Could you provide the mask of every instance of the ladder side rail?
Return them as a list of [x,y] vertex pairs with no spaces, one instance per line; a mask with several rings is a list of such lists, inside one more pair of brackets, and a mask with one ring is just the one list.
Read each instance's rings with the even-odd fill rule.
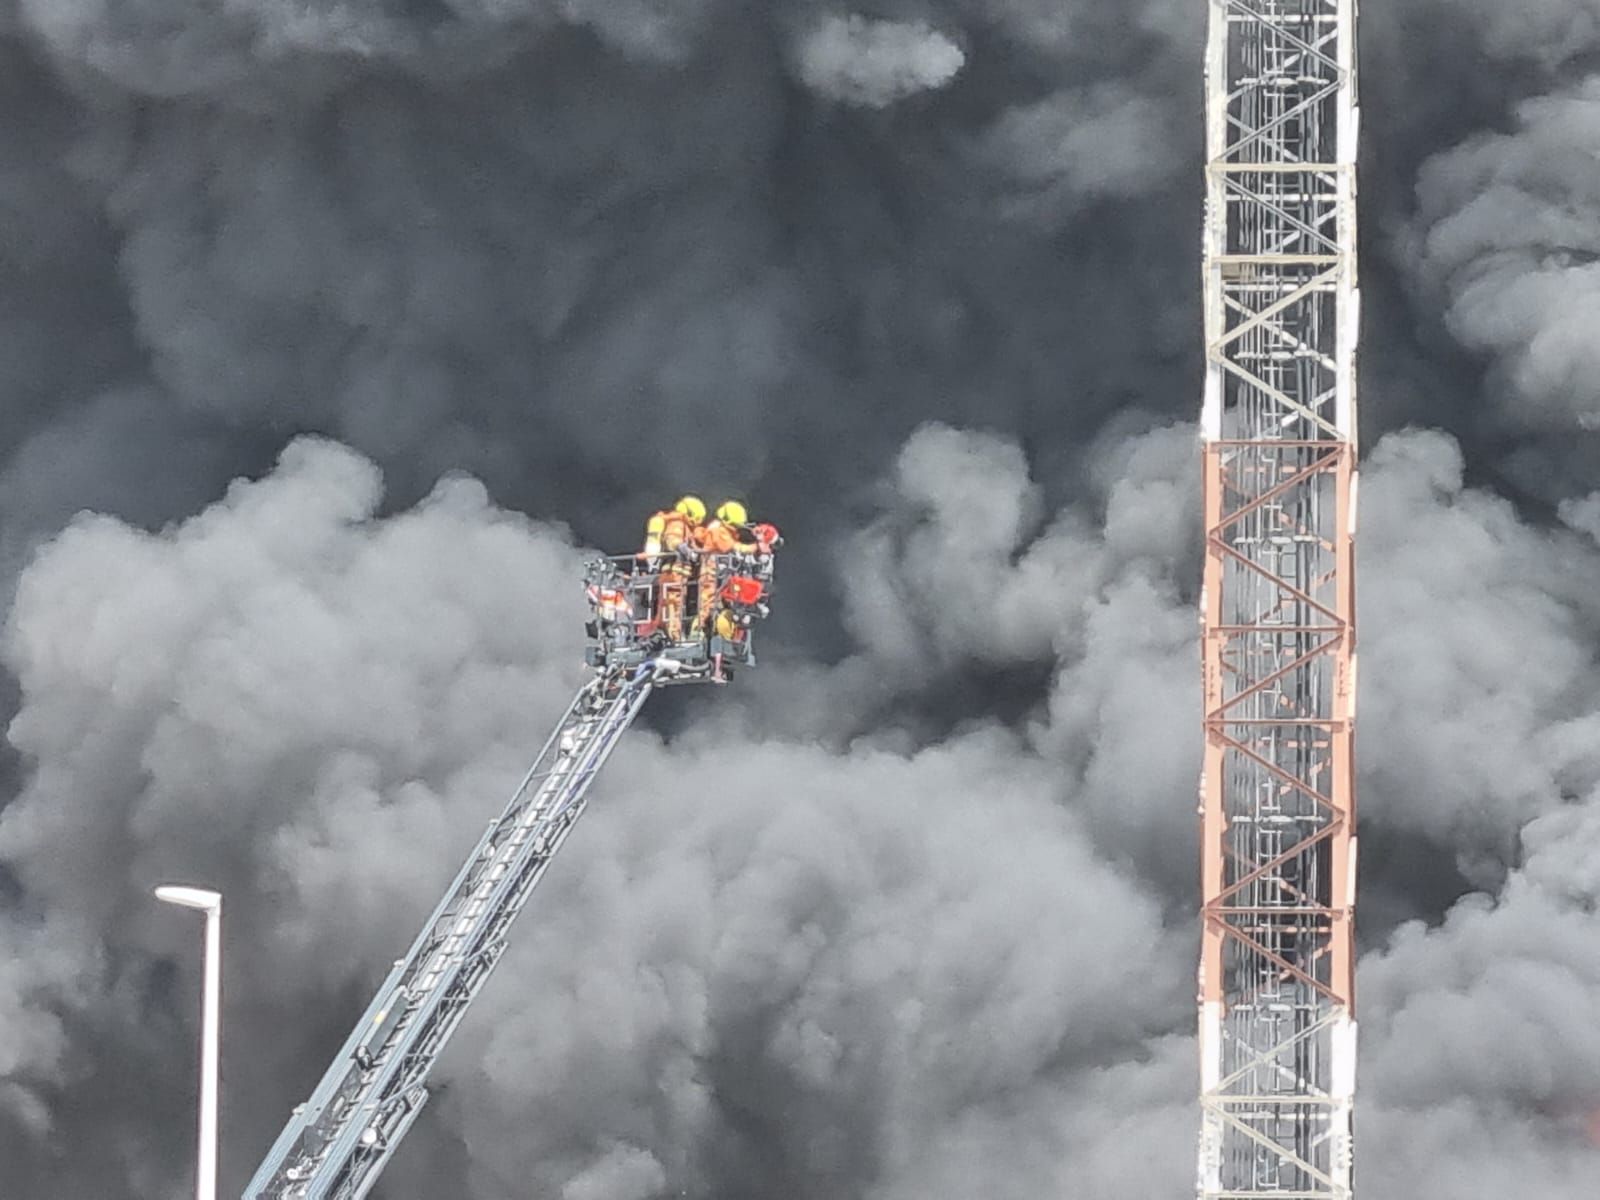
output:
[[[463,952],[447,945],[451,938],[467,946],[475,936],[475,927],[488,917],[494,887],[477,872],[472,890],[449,917],[451,927],[428,939],[425,955],[408,964],[411,989],[402,995],[404,1010],[367,1059],[361,1088],[328,1124],[329,1137],[307,1165],[308,1197],[320,1196],[329,1173],[348,1155],[350,1145],[373,1123],[371,1115],[380,1108],[376,1098],[383,1096],[390,1073],[384,1069],[399,1047],[405,1047],[417,1022],[425,1020],[433,1001],[450,987],[457,971],[451,969]],[[486,860],[489,874],[508,872],[516,852],[515,835],[538,826],[545,792],[562,788],[571,765],[565,764],[550,773],[533,805],[521,804],[515,824],[497,823],[494,833],[495,850]],[[469,916],[469,905],[478,911]]]
[[[486,914],[483,925],[456,974],[462,982],[462,991],[443,993],[442,1006],[471,1000],[505,948],[507,931],[528,901],[533,890],[587,806],[587,790],[633,720],[650,689],[646,685],[637,694],[598,740],[590,762],[563,792],[563,805],[546,816],[530,851],[508,876],[502,895]],[[432,1028],[420,1029],[410,1054],[431,1053],[434,1048],[429,1039],[439,1037],[437,1022]]]
[[595,686],[594,680],[581,687],[499,818],[491,822],[405,956],[396,963],[310,1097],[297,1108],[245,1190],[246,1200],[277,1196],[271,1189],[297,1181],[280,1178],[285,1170],[296,1161],[322,1152],[303,1143],[324,1134],[331,1140],[337,1130],[322,1127],[321,1122],[331,1103],[341,1098],[352,1099],[352,1088],[366,1072],[356,1057],[358,1050],[390,1013],[405,982],[438,941],[437,930],[472,890],[468,883],[482,866],[494,860],[494,849],[505,826],[524,805],[526,793]]
[[309,1099],[297,1106],[245,1190],[245,1200],[256,1200],[273,1194],[263,1189],[280,1182],[278,1177],[287,1166],[305,1155],[304,1139],[315,1132],[318,1120],[332,1099],[349,1089],[353,1077],[360,1077],[362,1070],[355,1057],[356,1051],[374,1024],[382,1019],[393,997],[404,966],[403,961],[397,961],[376,994],[368,1009],[349,1035]]
[[528,799],[538,791],[530,786],[543,774],[541,769],[583,708],[597,681],[591,681],[580,688],[512,795],[503,812],[491,822],[472,853],[433,912],[402,962],[407,968],[416,966],[426,957],[430,941],[438,940],[437,932],[464,898],[469,898],[473,889],[468,885],[476,869],[493,861],[499,837],[507,826],[515,824]]
[[[529,818],[510,831],[514,835],[525,831],[529,836],[519,845],[502,844],[504,857],[497,855],[494,866],[504,868],[486,896],[481,896],[482,907],[461,939],[467,948],[473,947],[506,904],[505,897],[521,868],[518,863],[537,854],[548,841],[542,829],[568,807],[561,802],[584,792],[650,691],[648,683],[622,694],[593,722],[593,729],[581,744],[573,746],[566,769],[553,775],[527,810]],[[409,1028],[446,985],[451,973],[446,959],[437,982],[425,992],[413,997]],[[387,1061],[394,1047],[403,1042],[403,1031],[396,1029],[374,1060]],[[465,957],[464,950],[451,957]]]
[[[537,827],[547,807],[547,796],[560,790],[563,779],[571,774],[576,763],[571,755],[558,748],[556,765],[545,773],[538,770],[546,755],[542,754],[505,813],[491,827],[480,845],[484,850],[460,877],[463,883],[437,911],[429,933],[418,939],[413,957],[409,958],[405,982],[412,986],[408,1003],[414,1010],[419,993],[414,985],[439,968],[438,956],[453,937],[464,936],[463,921],[469,930],[474,919],[466,914],[473,904],[485,900],[484,888],[487,882],[493,895],[492,877],[496,868],[504,866],[518,834]],[[587,710],[559,726],[550,746],[574,732],[599,722]],[[541,785],[529,795],[526,784],[538,778]],[[393,1030],[385,1042],[393,1039]]]
[[[363,1200],[429,1096],[424,1082],[455,1028],[509,946],[506,933],[585,808],[586,782],[573,802],[562,811],[569,815],[553,833],[544,852],[529,858],[519,876],[519,883],[485,931],[474,953],[465,959],[430,1020],[417,1026],[417,1036],[411,1048],[396,1054],[397,1068],[385,1095],[372,1104],[374,1115],[366,1124],[389,1124],[384,1136],[367,1146],[357,1137],[348,1166],[339,1172],[324,1196],[326,1200]],[[633,718],[630,714],[609,745],[614,746]]]
[[[418,1086],[401,1098],[403,1102],[386,1145],[378,1150],[369,1164],[358,1161],[341,1177],[341,1186],[329,1194],[342,1200],[363,1200],[376,1183],[394,1149],[400,1144],[432,1094],[426,1087]],[[367,1149],[358,1147],[358,1155]]]
[[404,1024],[391,1034],[363,1091],[316,1170],[307,1200],[353,1200],[364,1195],[399,1141],[401,1118],[414,1119],[414,1108],[405,1103],[410,1092],[422,1084],[465,1011],[491,973],[505,947],[504,932],[519,913],[535,884],[583,810],[582,798],[653,688],[647,674],[630,680],[598,716],[585,740],[571,749],[569,769],[548,780],[527,826],[530,835],[503,864],[508,867],[496,882],[461,951],[444,968],[433,986],[416,998]]

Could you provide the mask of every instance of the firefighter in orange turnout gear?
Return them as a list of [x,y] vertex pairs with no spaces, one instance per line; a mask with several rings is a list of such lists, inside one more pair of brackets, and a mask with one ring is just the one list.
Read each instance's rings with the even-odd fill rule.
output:
[[684,634],[684,609],[697,541],[706,513],[705,505],[697,496],[685,495],[671,509],[659,511],[649,518],[643,552],[649,566],[658,573],[657,614],[666,635],[674,642],[682,642]]
[[700,624],[708,634],[714,633],[730,641],[736,640],[737,632],[730,614],[719,603],[719,580],[715,561],[708,556],[735,553],[750,555],[771,553],[770,541],[753,540],[747,527],[748,512],[740,501],[729,500],[718,506],[714,518],[700,528],[696,543],[702,552],[699,579],[699,604]]

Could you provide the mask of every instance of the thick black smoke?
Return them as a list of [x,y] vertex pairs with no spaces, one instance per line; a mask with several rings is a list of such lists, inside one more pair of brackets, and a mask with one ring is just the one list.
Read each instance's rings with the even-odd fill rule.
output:
[[[1194,1099],[1197,453],[1201,4],[1164,0],[906,0],[860,8],[697,0],[0,1],[0,544],[9,753],[0,777],[0,1191],[31,1199],[176,1197],[189,1171],[196,929],[147,897],[163,878],[215,882],[229,898],[224,1187],[242,1185],[581,678],[577,570],[587,547],[631,544],[645,510],[686,488],[743,494],[791,535],[766,664],[723,697],[667,697],[623,748],[438,1075],[443,1088],[380,1190],[386,1197],[522,1198],[1087,1196],[1139,1200],[1192,1186]],[[1410,1],[1368,14],[1367,439],[1361,522],[1363,893],[1361,1192],[1369,1200],[1588,1195],[1599,1156],[1585,1129],[1600,1100],[1596,791],[1600,791],[1600,505],[1586,304],[1600,241],[1591,5]]]

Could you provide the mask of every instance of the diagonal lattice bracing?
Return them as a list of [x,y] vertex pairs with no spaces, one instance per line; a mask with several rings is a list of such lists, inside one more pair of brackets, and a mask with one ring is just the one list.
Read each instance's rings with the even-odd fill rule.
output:
[[1197,1189],[1202,1200],[1350,1200],[1355,1037],[1352,948],[1356,809],[1352,777],[1355,680],[1353,521],[1356,489],[1355,350],[1359,314],[1355,254],[1355,0],[1209,0],[1207,203],[1205,234],[1206,387],[1202,417],[1205,487],[1203,860],[1201,1007],[1202,1124]]

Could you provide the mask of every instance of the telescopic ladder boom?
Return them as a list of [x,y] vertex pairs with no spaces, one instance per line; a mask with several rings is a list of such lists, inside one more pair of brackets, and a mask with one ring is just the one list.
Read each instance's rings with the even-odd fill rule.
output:
[[619,670],[594,678],[581,689],[501,816],[493,821],[404,959],[397,963],[307,1103],[299,1107],[245,1191],[246,1200],[358,1200],[366,1195],[428,1097],[425,1081],[453,1031],[505,950],[507,931],[584,808],[588,788],[653,689],[653,664],[630,671]]
[[[688,587],[685,575],[659,571],[656,561],[627,557],[591,562],[587,575],[591,609],[589,663],[597,672],[579,691],[505,809],[487,830],[407,954],[394,967],[308,1101],[297,1108],[246,1189],[243,1200],[362,1200],[428,1099],[426,1080],[457,1025],[506,949],[508,930],[584,808],[589,787],[654,688],[662,685],[727,681],[733,667],[754,665],[749,626],[767,614],[775,533],[759,555],[702,555],[695,568],[707,586]],[[662,596],[674,588],[681,615],[674,640],[663,633]],[[702,593],[717,605],[706,614],[693,611]]]

